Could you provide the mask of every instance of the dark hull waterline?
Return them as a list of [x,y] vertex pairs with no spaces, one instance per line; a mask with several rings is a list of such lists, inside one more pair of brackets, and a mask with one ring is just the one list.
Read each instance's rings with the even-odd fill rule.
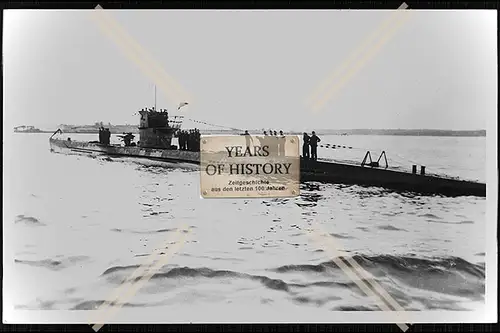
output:
[[[400,192],[411,192],[426,195],[461,196],[471,196],[486,197],[486,184],[472,181],[461,180],[431,175],[423,175],[382,168],[370,167],[352,164],[333,162],[301,160],[301,182],[310,181],[329,183],[379,187]],[[127,157],[144,159],[171,164],[187,163],[193,165],[200,165],[200,153],[188,151],[116,146],[107,146],[96,143],[60,140],[50,138],[50,148],[52,152],[66,154],[89,155],[103,155],[115,157]]]

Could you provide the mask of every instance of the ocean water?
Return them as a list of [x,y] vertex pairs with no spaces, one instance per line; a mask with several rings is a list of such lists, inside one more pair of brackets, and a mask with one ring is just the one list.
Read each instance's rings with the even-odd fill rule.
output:
[[[484,302],[485,284],[485,199],[473,197],[446,198],[398,194],[378,188],[310,183],[301,185],[301,197],[290,199],[247,199],[202,200],[200,196],[198,172],[189,169],[160,167],[112,158],[61,155],[50,153],[47,134],[13,134],[4,141],[4,182],[8,212],[4,217],[4,273],[9,276],[10,299],[16,309],[57,310],[94,310],[155,250],[160,249],[165,256],[178,239],[173,238],[177,229],[185,225],[190,228],[188,240],[151,278],[135,295],[123,301],[125,307],[147,308],[157,311],[167,311],[174,307],[205,306],[215,309],[229,307],[235,310],[253,305],[278,313],[291,306],[308,311],[379,311],[377,305],[333,261],[324,245],[311,238],[309,232],[319,229],[333,239],[344,256],[352,256],[407,311],[432,310],[472,310],[480,308]],[[391,166],[409,170],[413,161],[426,166],[429,172],[485,181],[485,138],[396,137],[384,136],[324,136],[321,142],[347,146],[339,149],[318,148],[320,157],[361,161],[367,149],[371,150],[375,160],[384,149]],[[95,135],[70,135],[73,139],[93,140]]]

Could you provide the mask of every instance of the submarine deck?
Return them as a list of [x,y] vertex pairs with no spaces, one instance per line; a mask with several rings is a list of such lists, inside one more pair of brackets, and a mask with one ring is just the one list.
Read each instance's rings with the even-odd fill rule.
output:
[[[300,171],[301,181],[313,181],[351,185],[372,186],[380,187],[396,191],[411,192],[427,195],[462,196],[473,196],[486,197],[486,184],[473,181],[455,179],[450,177],[444,177],[432,175],[423,175],[387,168],[364,166],[352,163],[320,160],[316,161],[301,159]],[[52,152],[67,154],[102,154],[112,156],[142,158],[173,163],[181,163],[200,164],[200,152],[134,147],[126,147],[115,145],[104,145],[92,142],[69,141],[50,138],[50,146]]]

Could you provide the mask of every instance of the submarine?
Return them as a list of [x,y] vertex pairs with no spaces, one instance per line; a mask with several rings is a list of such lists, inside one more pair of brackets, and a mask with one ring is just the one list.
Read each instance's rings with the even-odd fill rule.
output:
[[[399,192],[409,192],[421,195],[437,195],[453,197],[462,196],[469,196],[486,197],[486,184],[479,182],[448,177],[426,174],[423,166],[418,173],[415,164],[410,172],[393,169],[388,166],[385,151],[381,154],[377,161],[372,161],[368,151],[361,163],[354,163],[306,159],[301,156],[300,161],[300,182],[306,182],[313,181],[325,183],[378,187]],[[200,164],[199,141],[197,149],[186,150],[172,144],[172,138],[180,136],[183,119],[183,115],[169,118],[167,110],[157,110],[153,107],[139,110],[140,119],[139,126],[139,141],[135,144],[126,139],[124,144],[112,144],[100,141],[80,141],[61,138],[62,131],[59,129],[51,135],[49,139],[50,151],[54,153],[73,155],[106,155],[112,157],[128,157],[177,164],[189,164],[199,168]],[[385,166],[381,166],[380,160],[384,156]]]

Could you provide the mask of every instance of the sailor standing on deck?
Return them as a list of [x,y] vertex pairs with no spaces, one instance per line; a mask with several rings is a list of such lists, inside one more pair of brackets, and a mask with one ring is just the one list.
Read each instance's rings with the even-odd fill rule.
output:
[[196,127],[194,130],[194,151],[199,152],[200,150],[200,140],[201,136],[200,132]]
[[259,144],[261,147],[265,146],[269,146],[268,141],[269,141],[269,137],[266,132],[267,131],[263,131],[263,136],[255,136],[259,142]]
[[188,150],[191,151],[195,151],[195,147],[196,141],[195,133],[194,129],[191,129],[189,134],[189,138],[188,145],[189,145]]
[[184,131],[180,130],[178,133],[178,138],[179,150],[184,150]]
[[273,130],[269,130],[269,137],[267,141],[268,147],[269,145],[269,152],[270,156],[277,156],[278,152],[277,148],[276,136],[275,138],[276,133],[275,130],[273,135]]
[[249,133],[246,129],[243,135],[245,136],[246,147],[249,148],[251,143],[253,144],[253,139]]
[[304,159],[309,159],[310,157],[310,137],[305,131],[303,134],[303,146],[302,148],[303,152],[302,154]]
[[320,138],[317,135],[316,137],[315,131],[312,131],[312,135],[310,138],[311,155],[311,159],[316,161],[317,159],[317,146],[319,142],[321,142]]
[[110,145],[110,140],[111,134],[109,128],[106,128],[105,131],[105,143],[106,145]]
[[278,155],[282,157],[286,156],[285,155],[285,142],[286,138],[282,130],[280,130],[278,138]]
[[184,131],[184,150],[188,150],[189,136],[189,131]]
[[181,144],[182,150],[187,150],[187,131],[183,130],[181,133],[182,142]]
[[193,130],[188,130],[190,131],[186,133],[186,150],[192,151],[191,150],[193,147]]
[[182,150],[182,141],[181,136],[182,132],[181,130],[177,130],[179,131],[175,132],[175,137],[177,138],[178,142],[178,150]]

